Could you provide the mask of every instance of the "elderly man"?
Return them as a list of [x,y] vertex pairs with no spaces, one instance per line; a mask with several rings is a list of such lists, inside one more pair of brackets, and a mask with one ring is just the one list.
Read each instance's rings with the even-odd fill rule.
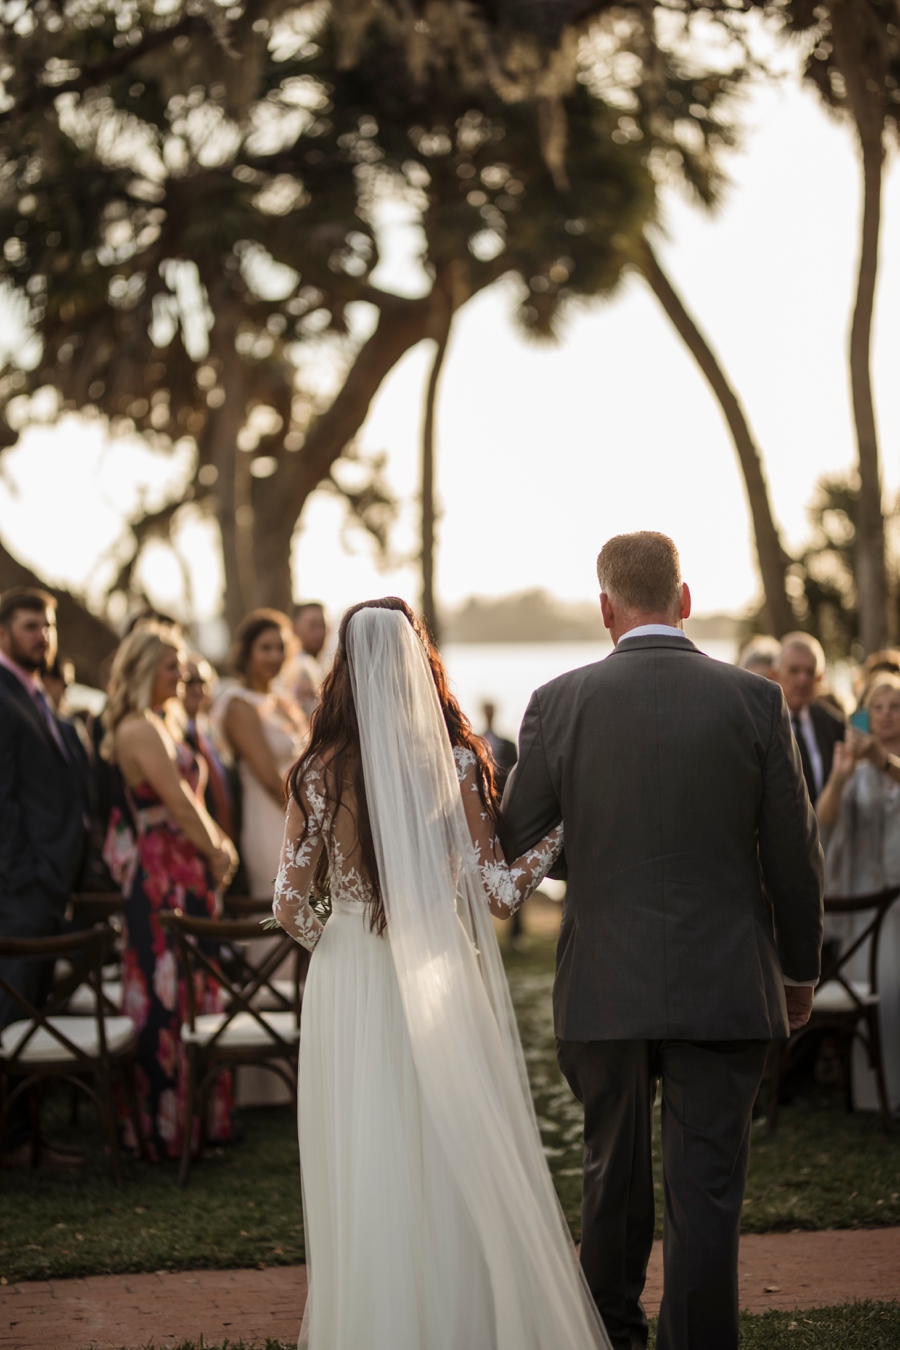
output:
[[839,712],[817,699],[825,666],[824,650],[815,638],[803,632],[787,634],[782,640],[782,649],[775,671],[775,676],[783,691],[789,712],[811,801],[815,804],[830,774],[836,742],[844,738],[845,726]]

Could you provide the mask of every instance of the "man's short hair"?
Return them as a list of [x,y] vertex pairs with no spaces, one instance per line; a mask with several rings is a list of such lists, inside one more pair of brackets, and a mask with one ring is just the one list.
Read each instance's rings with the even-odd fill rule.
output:
[[602,591],[616,600],[629,612],[635,614],[668,614],[677,607],[680,613],[682,580],[679,555],[674,542],[666,535],[650,530],[614,536],[603,546],[597,560],[597,573]]
[[57,601],[53,596],[42,589],[35,587],[18,586],[7,589],[0,597],[0,625],[8,627],[16,612],[23,611],[44,613],[47,609],[57,610]]
[[810,634],[802,631],[787,633],[781,640],[781,655],[778,661],[780,665],[788,648],[792,646],[799,646],[807,648],[815,659],[817,675],[822,675],[826,667],[826,660],[824,650],[818,640]]

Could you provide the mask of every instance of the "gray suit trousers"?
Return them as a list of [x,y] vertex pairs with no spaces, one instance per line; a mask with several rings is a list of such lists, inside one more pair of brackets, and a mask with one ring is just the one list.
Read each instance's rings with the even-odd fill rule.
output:
[[657,1082],[662,1082],[662,1136],[664,1175],[664,1291],[657,1336],[657,1350],[738,1350],[738,1241],[749,1153],[752,1107],[761,1081],[768,1045],[766,1041],[629,1040],[580,1042],[557,1040],[558,1061],[570,1087],[585,1107],[581,1264],[614,1350],[643,1350],[647,1343],[647,1321],[641,1301],[654,1232],[655,1210],[651,1155],[652,1111]]

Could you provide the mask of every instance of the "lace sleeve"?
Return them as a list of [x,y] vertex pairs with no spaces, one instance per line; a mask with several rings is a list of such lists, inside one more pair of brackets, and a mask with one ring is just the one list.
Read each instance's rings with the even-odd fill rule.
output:
[[489,818],[484,809],[478,789],[476,757],[471,750],[457,746],[454,753],[463,802],[478,868],[492,912],[498,917],[509,917],[537,888],[550,870],[563,848],[563,827],[562,822],[535,846],[513,862],[507,863]]
[[304,804],[310,816],[306,830],[302,811],[293,798],[289,801],[281,860],[275,884],[273,907],[274,916],[289,935],[312,952],[323,932],[323,925],[309,904],[309,895],[317,862],[324,846],[323,827],[323,799],[315,786],[315,780],[310,776],[303,785]]

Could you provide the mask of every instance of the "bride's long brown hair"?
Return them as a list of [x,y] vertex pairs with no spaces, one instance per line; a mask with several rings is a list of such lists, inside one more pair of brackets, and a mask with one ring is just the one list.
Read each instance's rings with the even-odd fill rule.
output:
[[[305,817],[301,843],[309,832],[309,815],[302,796],[303,778],[317,760],[325,769],[332,830],[347,787],[352,784],[355,807],[355,820],[361,864],[374,896],[370,921],[372,930],[383,935],[386,921],[363,773],[358,724],[347,655],[347,628],[355,613],[368,608],[393,610],[403,614],[423,645],[433,677],[451,746],[468,748],[476,757],[478,790],[484,809],[493,823],[502,845],[506,835],[496,788],[491,754],[482,738],[477,736],[450,690],[445,669],[421,622],[404,600],[391,596],[361,603],[348,610],[341,621],[333,666],[322,686],[319,704],[311,716],[309,745],[288,776],[289,792]],[[329,872],[328,850],[322,850],[313,878],[313,891],[322,894]]]

